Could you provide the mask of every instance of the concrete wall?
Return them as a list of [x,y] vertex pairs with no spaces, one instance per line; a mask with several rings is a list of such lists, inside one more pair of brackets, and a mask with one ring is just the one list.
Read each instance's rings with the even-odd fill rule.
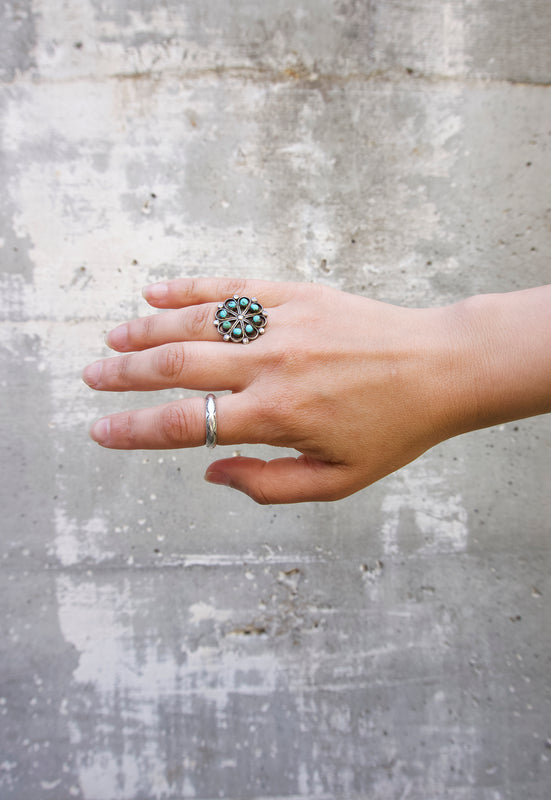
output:
[[545,0],[117,0],[3,0],[0,9],[0,303],[1,417],[3,453],[1,482],[0,793],[1,800],[175,800],[179,798],[364,798],[368,800],[548,800],[551,795],[551,566],[550,417],[541,417],[467,435],[441,445],[405,469],[347,500],[327,505],[256,507],[248,498],[201,481],[211,452],[108,452],[87,439],[87,425],[104,412],[147,403],[144,397],[95,395],[79,381],[81,368],[106,352],[101,336],[117,322],[148,312],[139,288],[154,279],[194,274],[313,280],[403,305],[442,305],[476,292],[513,290],[550,281],[551,4]]

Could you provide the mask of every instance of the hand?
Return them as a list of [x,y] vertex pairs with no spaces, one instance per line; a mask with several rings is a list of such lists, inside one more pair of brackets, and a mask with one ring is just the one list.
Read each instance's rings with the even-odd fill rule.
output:
[[[143,294],[151,305],[170,311],[129,322],[110,331],[106,343],[124,355],[94,363],[85,369],[83,378],[93,389],[112,391],[143,391],[180,387],[208,392],[229,390],[233,393],[217,397],[218,444],[261,443],[294,448],[302,454],[295,458],[282,458],[267,462],[247,457],[226,458],[209,465],[205,479],[241,490],[261,504],[338,499],[360,489],[413,460],[431,446],[460,430],[461,411],[453,397],[450,362],[451,339],[448,309],[404,309],[316,285],[211,279],[183,279],[146,288]],[[205,444],[205,398],[201,396],[141,410],[114,414],[95,423],[91,430],[91,437],[104,447],[121,449],[194,447]],[[223,342],[213,323],[217,303],[235,294],[257,297],[269,314],[265,335],[246,345]]]

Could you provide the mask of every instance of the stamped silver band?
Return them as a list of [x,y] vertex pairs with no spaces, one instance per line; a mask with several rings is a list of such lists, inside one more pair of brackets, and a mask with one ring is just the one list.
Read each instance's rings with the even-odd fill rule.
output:
[[206,397],[206,441],[205,443],[207,448],[214,448],[217,443],[217,426],[216,411],[215,394],[209,393]]

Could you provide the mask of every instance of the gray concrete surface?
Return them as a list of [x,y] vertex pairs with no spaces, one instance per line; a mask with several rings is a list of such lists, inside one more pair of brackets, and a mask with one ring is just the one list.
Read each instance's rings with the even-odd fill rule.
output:
[[156,278],[199,274],[313,280],[404,305],[436,305],[482,291],[505,291],[550,281],[551,4],[545,0],[369,0],[163,0],[54,2],[50,0],[4,0],[0,6],[0,174],[2,509],[0,680],[0,797],[4,800],[157,800],[235,798],[410,800],[548,800],[551,796],[551,565],[550,418],[541,417],[471,434],[445,443],[397,474],[340,503],[266,508],[201,480],[209,452],[118,453],[99,450],[87,437],[88,423],[109,410],[144,404],[144,397],[95,396],[78,379],[83,365],[105,353],[101,337],[113,324],[148,311],[139,289]]

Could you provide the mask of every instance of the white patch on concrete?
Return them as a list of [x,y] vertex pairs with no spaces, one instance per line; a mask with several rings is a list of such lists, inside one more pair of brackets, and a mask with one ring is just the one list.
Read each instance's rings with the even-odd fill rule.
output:
[[[66,450],[88,446],[87,428],[98,414],[98,398],[80,381],[80,374],[84,365],[98,355],[98,326],[93,323],[82,323],[77,327],[40,319],[27,321],[10,327],[0,326],[0,342],[16,356],[22,336],[38,340],[36,369],[42,375],[44,400],[52,412],[48,424],[51,431],[56,460],[55,478],[56,500],[54,511],[55,538],[46,544],[49,554],[57,559],[62,566],[71,566],[86,560],[101,564],[115,556],[109,545],[110,533],[106,511],[96,507],[88,517],[78,519],[79,504],[69,488],[75,477],[59,467],[66,459]],[[78,480],[88,483],[96,478],[84,467]]]
[[107,537],[108,531],[106,520],[99,514],[79,524],[76,519],[68,517],[66,510],[59,503],[55,509],[55,517],[56,535],[54,547],[50,549],[51,554],[56,556],[62,566],[69,566],[80,563],[83,559],[90,559],[96,564],[112,559],[116,553],[106,550],[103,545],[103,540]]
[[193,625],[198,625],[202,622],[207,621],[224,622],[231,618],[231,612],[226,609],[218,609],[210,604],[200,601],[189,606],[188,610],[190,623]]
[[[45,4],[44,0],[35,0],[33,6],[38,9],[35,19],[39,41],[50,45],[37,48],[34,55],[42,77],[56,80],[94,75],[99,79],[114,75],[175,70],[182,71],[183,65],[182,53],[184,49],[188,62],[197,69],[212,62],[212,52],[186,37],[188,25],[184,7],[179,6],[177,13],[166,4],[150,5],[144,15],[129,7],[124,8],[125,24],[121,24],[121,17],[114,18],[109,14],[101,15],[93,3],[82,2],[66,6]],[[75,42],[80,42],[82,46],[76,49]],[[141,38],[139,45],[133,42]]]
[[249,565],[283,565],[296,564],[323,563],[328,554],[322,553],[293,553],[289,552],[281,553],[276,553],[272,551],[265,555],[259,555],[249,552],[245,555],[241,554],[222,553],[180,554],[174,557],[166,556],[164,562],[171,566],[195,567],[200,566],[210,567],[243,565],[245,563]]
[[[195,90],[169,80],[149,83],[83,81],[77,93],[72,83],[49,83],[27,86],[5,105],[2,145],[7,155],[16,158],[21,149],[37,152],[36,131],[46,140],[56,142],[57,159],[28,158],[5,188],[17,213],[13,222],[15,233],[31,242],[30,256],[34,264],[33,285],[18,284],[26,318],[51,318],[68,322],[80,319],[125,319],[151,310],[140,297],[141,287],[149,281],[149,271],[162,264],[183,265],[180,275],[190,263],[195,274],[209,252],[209,263],[231,274],[228,264],[228,241],[231,241],[231,261],[237,274],[245,276],[242,264],[254,264],[250,274],[272,278],[278,262],[270,230],[260,248],[255,222],[245,219],[225,225],[222,233],[214,215],[200,224],[182,214],[181,181],[175,181],[172,174],[157,174],[152,186],[147,165],[153,147],[156,160],[171,166],[177,153],[177,171],[184,176],[187,170],[186,155],[195,145],[198,134],[187,119],[189,114],[212,121],[199,135],[208,141],[220,137],[212,104],[217,102],[217,81],[205,79],[203,100]],[[229,87],[241,109],[240,147],[256,153],[257,123],[252,111],[264,96],[262,88],[251,86],[245,94]],[[247,178],[256,179],[262,167],[252,158],[249,163],[231,165]],[[5,294],[11,277],[2,275],[0,286]],[[227,187],[219,180],[215,191],[223,196]],[[158,133],[152,134],[151,119],[157,120]],[[273,254],[267,259],[261,255],[264,248]]]
[[[142,624],[147,617],[148,591],[143,591],[138,599],[132,595],[130,580],[122,579],[116,584],[106,584],[62,574],[56,581],[60,626],[65,640],[74,646],[80,657],[72,681],[93,693],[95,705],[95,725],[103,726],[104,735],[93,752],[81,751],[78,745],[87,739],[80,727],[86,723],[72,719],[69,726],[83,796],[97,800],[112,800],[136,796],[147,786],[149,798],[160,798],[171,795],[172,788],[166,777],[166,753],[163,749],[163,723],[159,710],[160,702],[165,698],[183,714],[192,713],[197,701],[211,705],[216,718],[227,724],[226,711],[231,696],[240,692],[270,697],[278,686],[278,663],[270,652],[248,654],[234,638],[218,646],[201,646],[191,649],[189,639],[182,640],[181,647],[187,658],[177,658],[153,629],[144,636],[136,636],[135,626]],[[196,622],[213,619],[225,619],[227,614],[206,603],[198,602],[190,606],[191,618]],[[122,742],[122,753],[114,753],[109,746],[109,737],[117,735]],[[195,791],[189,775],[185,778],[186,796],[194,796]],[[138,744],[135,740],[136,726],[143,732]],[[120,691],[124,692],[125,702],[120,703]],[[193,628],[186,635],[193,636]]]
[[[468,517],[461,495],[453,490],[453,476],[436,470],[429,462],[429,458],[425,457],[403,469],[388,479],[390,487],[382,502],[382,510],[386,517],[381,530],[385,555],[397,554],[402,548],[422,554],[445,552],[462,552],[466,549],[468,538]],[[415,539],[407,542],[400,542],[400,523],[403,512],[412,515],[418,535]],[[409,523],[407,527],[411,535]]]
[[40,784],[41,788],[46,791],[50,791],[56,788],[61,783],[61,779],[56,779],[58,780],[48,781],[41,781]]

